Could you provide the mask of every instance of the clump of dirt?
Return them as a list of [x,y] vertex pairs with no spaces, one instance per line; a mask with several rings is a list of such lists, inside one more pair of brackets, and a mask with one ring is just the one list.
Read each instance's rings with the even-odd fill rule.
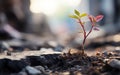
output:
[[58,59],[62,60],[58,62],[60,63],[56,65],[54,65],[51,67],[49,68],[52,69],[53,72],[50,74],[59,74],[66,75],[66,74],[63,73],[68,72],[68,74],[67,75],[118,75],[120,74],[119,70],[120,72],[120,69],[114,67],[114,68],[110,66],[107,62],[109,61],[107,60],[111,60],[110,57],[115,57],[116,54],[114,54],[115,52],[112,54],[105,55],[104,53],[99,53],[98,55],[98,53],[94,56],[88,56],[88,55],[84,53],[84,54],[79,50],[73,49],[71,49],[67,52],[69,53],[64,53],[58,57],[60,58]]

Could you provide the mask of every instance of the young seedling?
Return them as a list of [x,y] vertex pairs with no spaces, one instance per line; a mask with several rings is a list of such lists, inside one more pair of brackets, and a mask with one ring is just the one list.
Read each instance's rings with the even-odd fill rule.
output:
[[[84,55],[84,48],[87,37],[89,36],[93,29],[94,30],[99,31],[99,29],[96,24],[98,22],[103,19],[103,15],[99,15],[95,17],[89,14],[85,13],[81,13],[77,10],[74,10],[74,14],[69,16],[70,17],[76,19],[79,24],[80,25],[82,29],[83,37],[84,37],[82,43],[82,52]],[[89,20],[91,24],[91,26],[89,27],[91,27],[89,31],[88,32],[87,34],[85,27],[85,24],[87,21],[86,22],[82,20],[84,17],[87,17]]]

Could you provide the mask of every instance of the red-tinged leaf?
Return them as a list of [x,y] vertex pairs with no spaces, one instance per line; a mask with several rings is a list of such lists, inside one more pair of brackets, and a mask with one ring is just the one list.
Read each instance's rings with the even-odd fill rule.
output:
[[92,26],[95,26],[96,24],[96,20],[94,16],[90,15],[88,17],[92,24]]
[[89,20],[92,22],[93,20],[92,19],[92,15],[88,15]]
[[98,31],[99,31],[99,28],[95,27],[94,26],[93,30]]
[[95,17],[96,22],[98,22],[103,19],[104,16],[103,15],[99,15]]

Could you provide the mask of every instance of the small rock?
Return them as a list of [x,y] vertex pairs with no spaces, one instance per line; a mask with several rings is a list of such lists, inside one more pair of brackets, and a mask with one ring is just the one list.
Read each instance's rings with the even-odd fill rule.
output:
[[40,66],[35,66],[36,69],[44,73],[45,73],[45,71],[44,67]]
[[8,43],[4,42],[2,42],[2,48],[5,49],[9,49],[10,47]]
[[58,45],[53,49],[56,51],[62,52],[64,48],[62,45]]
[[116,59],[111,59],[108,63],[111,67],[116,68],[120,70],[120,61]]
[[10,47],[8,43],[4,42],[0,42],[0,51],[1,53],[4,52],[4,51],[9,49]]
[[41,73],[42,72],[30,66],[28,66],[25,68],[29,75],[40,75]]

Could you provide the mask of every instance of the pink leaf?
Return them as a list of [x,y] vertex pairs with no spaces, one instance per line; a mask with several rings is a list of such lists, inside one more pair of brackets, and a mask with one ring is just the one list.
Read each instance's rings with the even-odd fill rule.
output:
[[103,15],[99,15],[95,17],[96,22],[98,22],[103,19],[104,16]]
[[88,15],[89,20],[92,22],[93,20],[93,16],[92,15]]
[[96,31],[99,31],[99,28],[96,27],[92,28]]
[[88,15],[88,17],[92,24],[92,26],[95,26],[96,24],[96,18],[94,16],[90,15]]

